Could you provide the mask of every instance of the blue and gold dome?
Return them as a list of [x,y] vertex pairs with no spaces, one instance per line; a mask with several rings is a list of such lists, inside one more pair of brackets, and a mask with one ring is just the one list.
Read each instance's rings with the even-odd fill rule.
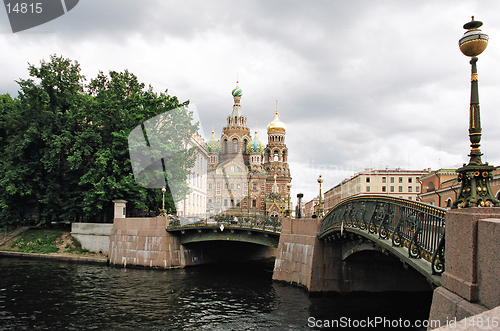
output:
[[208,153],[209,152],[219,152],[220,150],[220,142],[216,140],[215,139],[214,135],[214,131],[212,131],[212,136],[210,140],[206,143]]
[[257,132],[255,132],[255,136],[253,140],[248,143],[247,148],[248,152],[252,153],[257,152],[262,152],[264,148],[264,146],[257,136]]

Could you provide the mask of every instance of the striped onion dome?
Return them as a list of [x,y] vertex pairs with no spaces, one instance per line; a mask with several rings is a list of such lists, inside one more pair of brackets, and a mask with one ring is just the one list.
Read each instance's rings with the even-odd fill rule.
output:
[[236,86],[232,91],[233,98],[234,97],[241,97],[242,95],[242,89],[240,87]]
[[212,131],[212,136],[210,140],[206,143],[208,153],[209,152],[219,152],[220,150],[220,142],[216,140],[215,141],[214,131]]
[[248,143],[247,148],[250,153],[258,152],[262,152],[264,148],[264,146],[260,140],[258,139],[257,132],[255,132],[255,136],[253,140]]

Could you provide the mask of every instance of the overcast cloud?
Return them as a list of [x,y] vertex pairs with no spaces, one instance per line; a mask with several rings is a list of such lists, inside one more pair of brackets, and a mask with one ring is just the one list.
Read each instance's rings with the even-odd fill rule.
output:
[[96,77],[99,70],[129,71],[158,92],[166,91],[182,100],[189,100],[196,105],[205,133],[209,134],[214,121],[216,132],[222,130],[233,104],[231,93],[237,78],[243,91],[242,110],[253,133],[255,126],[263,143],[267,141],[266,126],[272,120],[277,99],[281,119],[287,126],[286,142],[289,149],[293,196],[302,191],[308,201],[318,193],[317,177],[321,173],[325,179],[324,191],[364,168],[418,169],[460,166],[469,159],[468,118],[470,83],[470,61],[458,50],[458,41],[465,31],[462,27],[473,16],[484,23],[482,29],[492,40],[485,52],[479,56],[478,67],[483,133],[482,143],[483,161],[500,166],[500,132],[497,128],[500,118],[500,1],[325,1],[167,1],[81,0],[74,9],[53,21],[13,35],[5,10],[0,9],[0,92],[17,96],[17,79],[28,77],[27,63],[36,64],[54,54],[77,60],[88,79]]

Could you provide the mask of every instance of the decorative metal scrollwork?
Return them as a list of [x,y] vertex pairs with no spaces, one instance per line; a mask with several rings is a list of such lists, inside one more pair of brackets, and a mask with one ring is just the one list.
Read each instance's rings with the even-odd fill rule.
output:
[[433,254],[431,262],[432,274],[436,274],[441,275],[445,270],[445,233],[443,233],[440,241],[436,249]]

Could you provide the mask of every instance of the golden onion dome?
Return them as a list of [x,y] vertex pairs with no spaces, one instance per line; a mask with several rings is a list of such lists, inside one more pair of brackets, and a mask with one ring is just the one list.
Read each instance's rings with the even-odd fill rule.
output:
[[279,116],[278,111],[276,111],[274,119],[268,124],[267,128],[267,132],[286,132],[286,127],[284,123],[279,119]]

